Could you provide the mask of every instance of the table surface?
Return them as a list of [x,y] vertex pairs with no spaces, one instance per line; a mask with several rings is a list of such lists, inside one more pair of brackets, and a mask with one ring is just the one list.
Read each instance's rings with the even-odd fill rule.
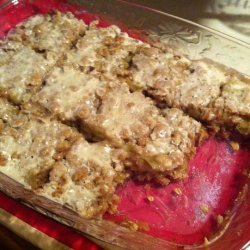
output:
[[0,249],[9,250],[24,250],[22,249],[29,250],[37,250],[40,249],[36,247],[27,241],[19,237],[14,233],[10,230],[0,224]]

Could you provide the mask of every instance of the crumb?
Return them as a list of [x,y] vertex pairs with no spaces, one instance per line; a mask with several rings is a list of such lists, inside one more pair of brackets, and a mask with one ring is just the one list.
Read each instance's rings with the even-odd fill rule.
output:
[[182,195],[182,190],[179,188],[175,188],[174,191],[178,196]]
[[109,212],[111,214],[115,214],[117,211],[117,205],[116,204],[113,204],[109,205],[108,213]]
[[203,244],[206,248],[209,244],[209,241],[206,236],[205,238],[204,236],[204,240]]
[[131,230],[132,231],[139,231],[137,230],[147,231],[149,230],[149,226],[148,223],[147,223],[140,221],[124,220],[121,224],[121,226],[123,226]]
[[139,227],[137,223],[133,221],[129,220],[126,220],[122,222],[121,225],[122,226],[123,226],[131,230],[132,231],[138,231]]
[[137,222],[138,225],[140,230],[147,231],[149,231],[149,227],[148,223],[142,222],[138,221],[140,222]]
[[248,186],[246,183],[242,188],[238,195],[237,199],[235,200],[239,201],[243,201],[241,200],[245,199],[247,190],[248,190]]
[[114,195],[113,198],[113,203],[115,204],[119,204],[120,200],[121,200],[119,196],[118,195]]
[[156,177],[156,181],[162,185],[163,186],[165,186],[169,184],[170,182],[171,181],[167,178],[163,176],[160,175]]
[[154,201],[154,197],[150,195],[148,197],[147,195],[147,200],[151,202]]
[[199,206],[201,210],[204,214],[207,214],[209,211],[209,207],[206,205],[202,204]]
[[109,203],[109,207],[108,212],[111,214],[115,214],[117,211],[117,205],[118,205],[120,201],[120,197],[118,195],[114,194],[112,200],[110,205]]
[[231,140],[230,144],[232,148],[234,151],[238,151],[240,148],[240,146],[238,142],[232,141]]
[[250,170],[246,169],[243,170],[243,175],[250,179]]

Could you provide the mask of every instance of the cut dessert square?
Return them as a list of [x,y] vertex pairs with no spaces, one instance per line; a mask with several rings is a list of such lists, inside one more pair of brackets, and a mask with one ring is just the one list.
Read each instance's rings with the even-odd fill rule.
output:
[[[184,57],[183,56],[175,55],[173,51],[169,48],[164,52],[160,49],[151,46],[147,48],[142,48],[139,52],[134,55],[131,61],[131,66],[129,70],[132,81],[132,86],[129,87],[133,89],[133,85],[137,89],[153,89],[163,85],[167,90],[163,93],[175,94],[175,90],[171,91],[173,87],[179,88],[182,81],[190,72],[191,61]],[[171,84],[174,86],[169,86]]]
[[42,84],[43,80],[48,73],[65,51],[69,49],[85,31],[86,26],[82,21],[77,19],[71,13],[64,13],[56,12],[51,15],[37,15],[28,19],[17,26],[17,28],[10,32],[5,41],[1,42],[0,47],[0,72],[1,76],[0,81],[0,95],[6,97],[16,104],[19,104],[28,100],[29,100],[30,96],[38,90]]
[[66,56],[66,64],[71,65],[77,68],[86,73],[96,74],[101,73],[103,78],[112,79],[116,76],[126,74],[126,70],[129,66],[131,59],[132,55],[142,47],[147,47],[150,46],[138,40],[129,37],[127,33],[122,32],[118,27],[114,25],[104,28],[100,28],[96,27],[95,22],[89,25],[89,29],[85,33],[84,37],[80,38],[77,43],[75,48],[68,52]]
[[184,57],[176,56],[170,52],[171,53],[163,53],[160,49],[154,48],[148,48],[141,50],[139,54],[135,55],[132,61],[131,73],[133,80],[133,84],[143,89],[146,89],[154,97],[159,98],[156,100],[166,102],[167,105],[186,109],[193,107],[207,107],[219,94],[221,85],[226,82],[227,78],[224,71],[202,61],[192,62]]
[[54,115],[59,116],[61,120],[74,120],[78,117],[80,113],[84,112],[84,108],[86,104],[90,106],[96,104],[93,101],[97,93],[102,91],[102,89],[108,85],[108,83],[97,78],[84,73],[74,69],[70,67],[65,66],[63,67],[55,67],[48,78],[46,80],[46,85],[31,99],[35,102],[37,102],[50,111]]
[[159,49],[151,47],[143,49],[133,57],[130,70],[130,77],[132,84],[131,88],[140,88],[147,91],[148,95],[154,98],[158,104],[165,104],[170,107],[176,107],[182,109],[192,116],[211,125],[217,125],[234,129],[236,128],[244,134],[250,134],[249,130],[243,128],[250,125],[249,121],[250,117],[250,80],[244,79],[216,64],[207,60],[191,61],[182,56],[176,55],[172,52],[164,52]]
[[250,118],[250,80],[248,83],[245,79],[240,79],[240,77],[230,77],[228,82],[225,85],[221,86],[221,93],[220,97],[216,99],[215,106],[218,101],[218,107],[220,102],[223,98],[224,109],[229,110],[230,110],[232,114],[239,114]]
[[[217,118],[221,118],[226,122],[228,127],[234,128],[235,125],[238,132],[246,136],[250,136],[250,79],[246,79],[239,77],[232,76],[229,80],[225,85],[221,86],[221,93],[219,97],[215,100],[214,105],[214,109],[217,115]],[[215,122],[219,124],[222,122],[220,120]],[[224,112],[220,112],[222,109]]]
[[140,92],[130,93],[128,87],[124,84],[108,87],[98,94],[92,102],[97,104],[94,106],[85,105],[86,112],[80,115],[80,118],[84,125],[91,133],[99,135],[103,138],[107,138],[114,144],[120,147],[129,147],[129,144],[144,144],[150,134],[154,128],[156,123],[156,119],[159,115],[158,111],[149,98],[145,98]]
[[45,58],[46,57],[42,54],[37,53],[31,49],[15,42],[8,41],[0,46],[0,76],[0,96],[6,97],[17,105],[29,99],[31,94],[35,92],[39,89],[42,84],[43,80],[48,72],[51,68],[54,62]]
[[25,45],[37,51],[42,52],[55,52],[56,55],[59,56],[66,50],[70,48],[85,31],[86,27],[82,20],[76,19],[72,13],[64,13],[57,11],[55,11],[45,15],[36,15],[21,23],[13,30],[12,30],[8,36],[9,39],[21,42]]
[[19,112],[6,101],[0,99],[1,110],[5,111],[0,113],[1,128],[0,135],[0,171],[5,174],[23,184],[26,188],[30,188],[39,194],[53,199],[64,205],[70,206],[84,217],[88,218],[102,213],[108,209],[112,204],[114,197],[114,191],[117,184],[123,181],[126,177],[119,159],[123,153],[119,151],[112,149],[104,142],[90,144],[77,132],[72,128],[57,122],[47,119],[39,120],[30,116],[25,115]]

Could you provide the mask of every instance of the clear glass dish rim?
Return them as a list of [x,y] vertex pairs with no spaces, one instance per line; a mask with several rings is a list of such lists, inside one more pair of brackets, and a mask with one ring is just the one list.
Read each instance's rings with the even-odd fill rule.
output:
[[[200,29],[205,30],[213,34],[221,37],[244,47],[249,48],[250,48],[250,43],[245,42],[241,40],[217,30],[197,23],[181,17],[162,11],[146,6],[142,4],[135,3],[125,0],[115,0],[115,1],[132,6],[134,6],[138,8],[142,8],[142,9],[164,15],[174,19],[196,27]],[[0,6],[0,10],[4,9],[10,5],[16,5],[20,3],[21,2],[28,2],[24,0],[5,0]],[[28,1],[29,2],[33,3],[32,2],[32,0]],[[69,2],[71,1],[66,1]]]
[[[118,2],[139,8],[166,16],[182,22],[184,23],[208,32],[212,34],[220,37],[236,44],[248,49],[250,48],[250,44],[247,43],[231,36],[224,33],[205,26],[199,24],[180,17],[149,7],[140,4],[134,3],[124,0],[113,0],[117,2]],[[16,5],[22,2],[24,3],[27,2],[32,4],[32,0],[6,0],[8,1],[3,1],[3,2],[0,6],[0,11],[1,11],[11,5]],[[204,247],[203,245],[180,245],[186,247],[183,249],[200,249]],[[178,244],[176,244],[170,241],[164,240],[167,244],[169,244],[173,246],[181,246]],[[219,235],[217,239],[217,237],[212,241],[210,242],[212,246],[221,235]],[[109,242],[105,242],[108,244],[113,245],[113,244]],[[70,3],[70,0],[67,1],[63,0],[64,1]],[[90,237],[94,237],[95,236],[89,235]],[[233,218],[235,216],[232,216],[232,220]]]
[[250,48],[250,44],[234,37],[229,35],[225,33],[212,28],[208,27],[205,26],[189,20],[172,14],[149,7],[144,5],[130,2],[126,0],[117,0],[115,1],[125,3],[129,5],[134,6],[141,8],[163,15],[170,17],[183,22],[190,25],[194,26],[200,29],[202,29],[219,36],[236,43],[241,45],[247,48]]

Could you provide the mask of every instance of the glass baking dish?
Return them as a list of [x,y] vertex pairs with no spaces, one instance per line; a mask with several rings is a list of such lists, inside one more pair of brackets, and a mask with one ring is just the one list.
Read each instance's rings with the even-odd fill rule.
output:
[[[146,41],[153,44],[160,42],[165,43],[194,60],[203,58],[207,58],[222,64],[245,75],[250,77],[250,46],[243,42],[232,38],[226,35],[172,15],[120,0],[96,0],[64,1],[15,0],[11,1],[0,1],[0,37],[3,38],[11,28],[21,21],[37,13],[45,13],[50,9],[58,9],[64,11],[71,11],[77,16],[87,22],[98,19],[103,27],[114,23],[132,36]],[[249,178],[242,178],[241,186],[235,196],[235,201],[228,214],[228,218],[221,229],[212,235],[208,236],[201,242],[195,244],[187,243],[180,244],[171,240],[162,239],[159,235],[149,234],[145,232],[133,231],[109,221],[115,219],[111,216],[107,215],[105,220],[86,220],[81,218],[72,211],[42,197],[37,197],[30,191],[26,190],[19,184],[5,176],[1,175],[0,180],[0,189],[9,195],[18,199],[37,210],[84,233],[106,248],[139,249],[201,249],[209,246],[209,249],[245,249],[250,240],[250,193],[248,189]],[[205,147],[213,150],[216,155],[216,148],[228,154],[227,150],[223,151],[224,143],[217,142],[215,149],[213,142],[208,142]],[[245,170],[250,167],[249,149],[240,154],[247,154],[241,163]],[[140,190],[140,184],[134,188]],[[10,183],[12,188],[6,188]],[[176,232],[177,237],[181,230]],[[117,191],[121,193],[125,190]]]

